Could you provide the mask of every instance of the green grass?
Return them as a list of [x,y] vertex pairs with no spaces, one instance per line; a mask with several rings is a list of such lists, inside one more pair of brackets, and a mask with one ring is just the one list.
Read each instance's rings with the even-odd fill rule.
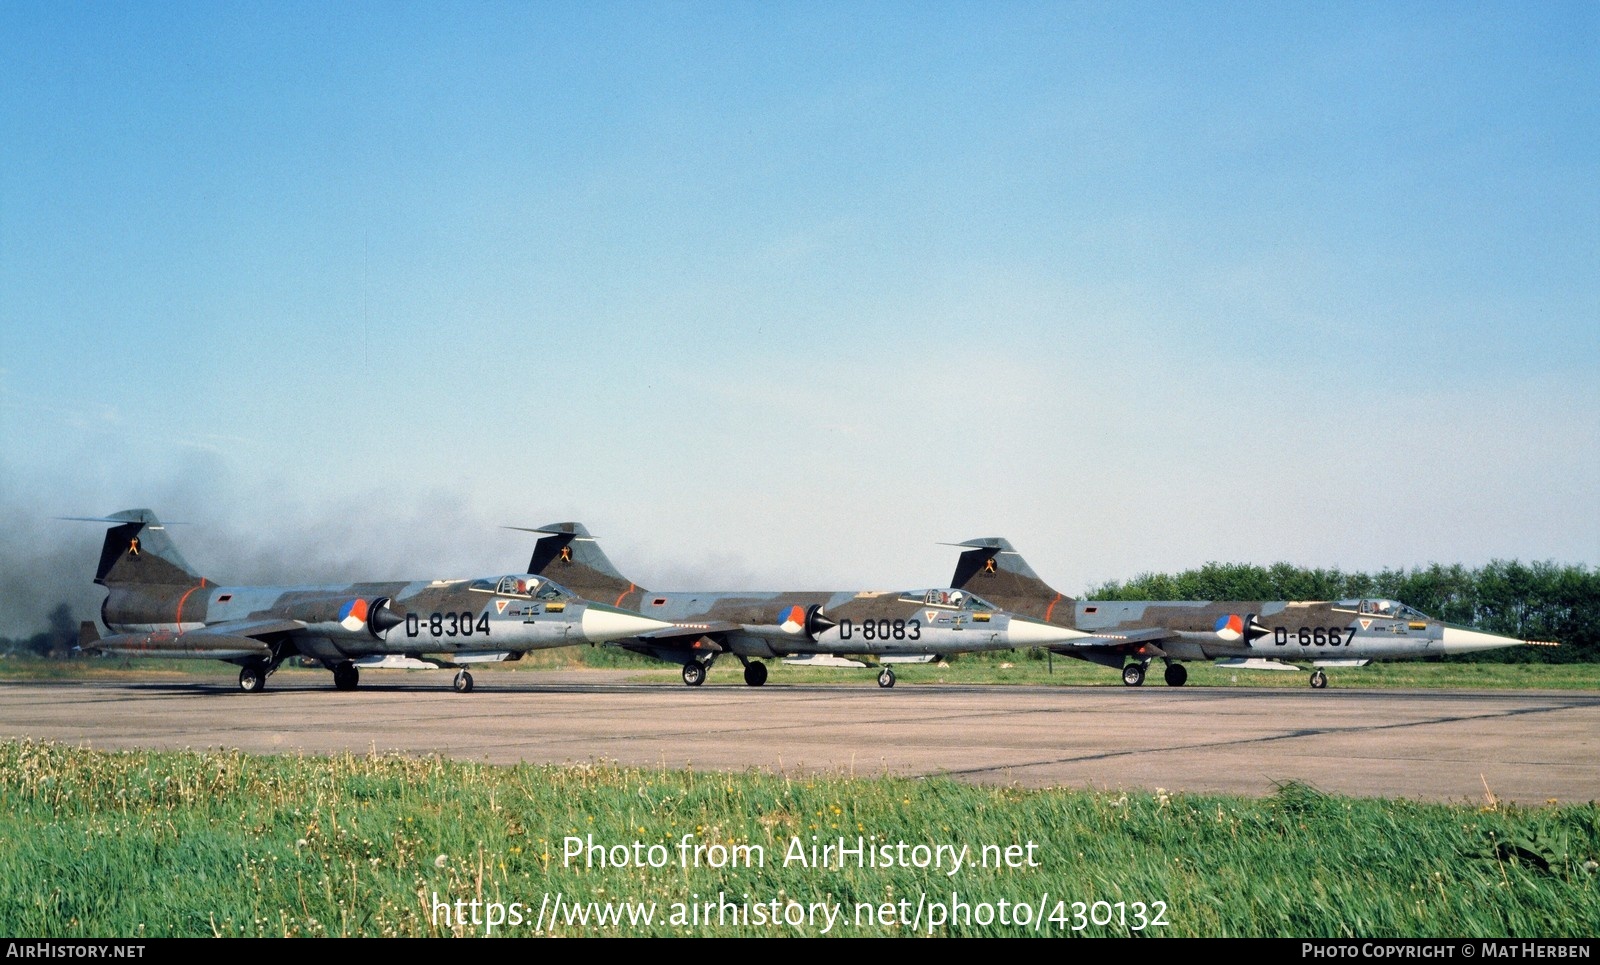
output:
[[[1442,660],[1370,664],[1366,667],[1328,668],[1330,689],[1501,689],[1600,690],[1600,664],[1513,664]],[[951,684],[1021,684],[1043,686],[1124,686],[1116,670],[1068,658],[1047,659],[1024,652],[963,655],[945,664],[894,664],[899,683],[906,685]],[[233,677],[238,670],[218,661],[97,658],[59,660],[12,656],[0,660],[0,679],[128,679],[132,677]],[[612,648],[583,646],[534,652],[519,662],[473,667],[473,673],[521,673],[571,669],[611,669],[628,672],[630,680],[679,682],[679,667]],[[1223,668],[1199,662],[1187,664],[1189,687],[1254,687],[1306,690],[1309,672],[1265,671]],[[807,667],[768,661],[770,686],[819,683],[875,686],[877,668]],[[743,685],[741,664],[727,655],[714,664],[706,685]],[[1161,662],[1152,663],[1145,686],[1164,687]],[[329,675],[322,668],[302,670],[288,663],[279,673]]]
[[[543,900],[657,902],[655,925],[544,924],[543,933],[565,935],[814,935],[816,927],[758,924],[671,924],[672,904],[728,894],[738,903],[838,904],[845,915],[833,935],[905,935],[907,925],[855,923],[857,907],[950,900],[953,891],[969,909],[1045,901],[1044,935],[1073,930],[1075,902],[1164,903],[1164,924],[1142,932],[1173,936],[1587,937],[1600,922],[1600,807],[1478,807],[1335,798],[1295,783],[1262,801],[1170,793],[1120,794],[974,787],[945,780],[806,778],[605,767],[493,766],[400,756],[260,757],[235,752],[110,754],[52,744],[0,742],[0,934],[33,937],[484,934],[484,925],[446,923],[432,912],[432,901],[524,902],[528,921],[495,934],[533,935],[532,918]],[[935,869],[783,866],[788,842],[872,835],[890,843],[1015,847],[1020,859],[1032,843],[1038,867],[966,868],[951,876]],[[672,857],[665,867],[590,868],[564,863],[563,839],[572,834],[607,845],[661,844]],[[683,868],[677,845],[688,834],[695,843],[762,846],[764,867]],[[973,917],[916,931],[938,935],[1032,935],[1032,927],[981,922]],[[1130,934],[1133,927],[1089,925],[1086,934]]]

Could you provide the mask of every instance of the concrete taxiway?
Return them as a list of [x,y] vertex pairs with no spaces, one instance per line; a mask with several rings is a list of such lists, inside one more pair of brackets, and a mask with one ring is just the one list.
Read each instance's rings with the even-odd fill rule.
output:
[[279,673],[264,694],[240,694],[230,677],[0,683],[0,737],[58,741],[101,749],[238,749],[253,753],[404,752],[500,763],[614,762],[629,766],[902,776],[944,775],[977,783],[1105,789],[1154,789],[1263,795],[1289,780],[1301,780],[1329,793],[1456,802],[1572,803],[1600,799],[1600,692],[1492,692],[908,685],[889,690],[852,685],[707,686],[694,689],[667,683],[630,683],[617,671],[554,671],[545,673],[482,673],[472,695],[451,693],[446,673],[367,675],[356,692],[334,691],[323,673]]

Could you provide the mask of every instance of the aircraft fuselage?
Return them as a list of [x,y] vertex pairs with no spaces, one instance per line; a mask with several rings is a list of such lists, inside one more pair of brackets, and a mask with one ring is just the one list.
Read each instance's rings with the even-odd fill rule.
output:
[[297,652],[322,660],[351,659],[403,651],[442,653],[488,651],[522,652],[583,642],[582,625],[588,604],[557,595],[545,600],[526,590],[550,585],[528,576],[499,579],[364,583],[295,586],[112,586],[101,611],[104,624],[115,633],[131,637],[150,635],[149,642],[108,640],[98,649],[119,653],[160,651],[211,658],[202,634],[188,647],[182,637],[207,626],[276,620],[291,621],[304,625],[291,634]]
[[719,632],[731,651],[742,656],[771,658],[793,654],[916,654],[969,652],[1027,646],[1017,638],[1050,629],[984,606],[973,607],[970,595],[956,594],[953,603],[948,591],[922,591],[802,592],[690,592],[637,594],[621,599],[621,605],[653,619],[669,621],[685,628],[696,624],[724,628],[733,623],[749,630],[723,629]]

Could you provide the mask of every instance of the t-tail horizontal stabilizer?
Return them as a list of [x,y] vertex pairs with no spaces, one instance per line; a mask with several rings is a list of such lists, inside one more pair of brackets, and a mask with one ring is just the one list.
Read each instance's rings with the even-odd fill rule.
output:
[[582,597],[622,607],[629,595],[640,589],[621,575],[583,525],[577,522],[560,522],[534,528],[506,526],[505,529],[542,534],[535,546],[528,568],[529,573],[555,580]]
[[191,586],[204,580],[183,557],[167,534],[165,526],[150,509],[132,509],[101,517],[57,517],[66,520],[115,524],[107,530],[94,582],[104,586],[141,584]]
[[959,589],[968,589],[1001,608],[1015,614],[1061,623],[1055,616],[1070,614],[1073,600],[1045,583],[1005,538],[990,537],[969,540],[949,545],[969,548],[960,555],[950,586]]

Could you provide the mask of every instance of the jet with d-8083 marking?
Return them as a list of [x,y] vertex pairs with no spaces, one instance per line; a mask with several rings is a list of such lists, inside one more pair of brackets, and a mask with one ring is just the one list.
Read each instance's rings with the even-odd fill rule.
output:
[[1121,669],[1125,685],[1142,685],[1150,661],[1164,659],[1166,683],[1179,687],[1188,679],[1183,661],[1209,660],[1225,666],[1264,670],[1296,670],[1295,663],[1313,664],[1310,687],[1326,688],[1326,666],[1363,666],[1375,660],[1408,660],[1521,645],[1552,646],[1556,644],[1510,638],[1443,623],[1397,601],[1375,598],[1312,602],[1272,601],[1113,601],[1073,600],[1044,583],[1005,539],[984,537],[953,545],[969,548],[959,557],[952,584],[981,594],[1010,610],[1037,617],[1056,626],[1071,629],[1074,639],[1047,648],[1052,652]]
[[[731,653],[742,663],[746,684],[760,687],[767,679],[765,660],[797,655],[861,656],[879,664],[966,652],[1042,646],[1067,640],[1072,632],[1005,612],[969,591],[947,588],[909,591],[779,592],[648,592],[621,576],[580,523],[568,522],[521,530],[541,534],[528,567],[530,573],[558,580],[581,595],[675,624],[672,628],[634,635],[614,645],[681,666],[684,683],[699,686],[718,654]],[[878,676],[879,687],[893,687],[896,677],[891,667],[882,666]]]
[[[79,647],[82,651],[123,656],[217,659],[240,665],[239,687],[246,692],[259,692],[282,661],[296,655],[314,659],[332,672],[337,690],[356,689],[360,667],[392,666],[392,656],[416,666],[456,667],[467,664],[517,660],[532,650],[613,640],[671,626],[615,607],[585,601],[553,581],[530,574],[514,574],[480,579],[359,583],[312,586],[219,586],[195,572],[178,552],[160,521],[146,508],[81,520],[109,523],[95,580],[109,590],[100,614],[111,635],[102,637],[91,621],[81,625]],[[463,693],[473,690],[472,674],[461,668],[453,688]]]

